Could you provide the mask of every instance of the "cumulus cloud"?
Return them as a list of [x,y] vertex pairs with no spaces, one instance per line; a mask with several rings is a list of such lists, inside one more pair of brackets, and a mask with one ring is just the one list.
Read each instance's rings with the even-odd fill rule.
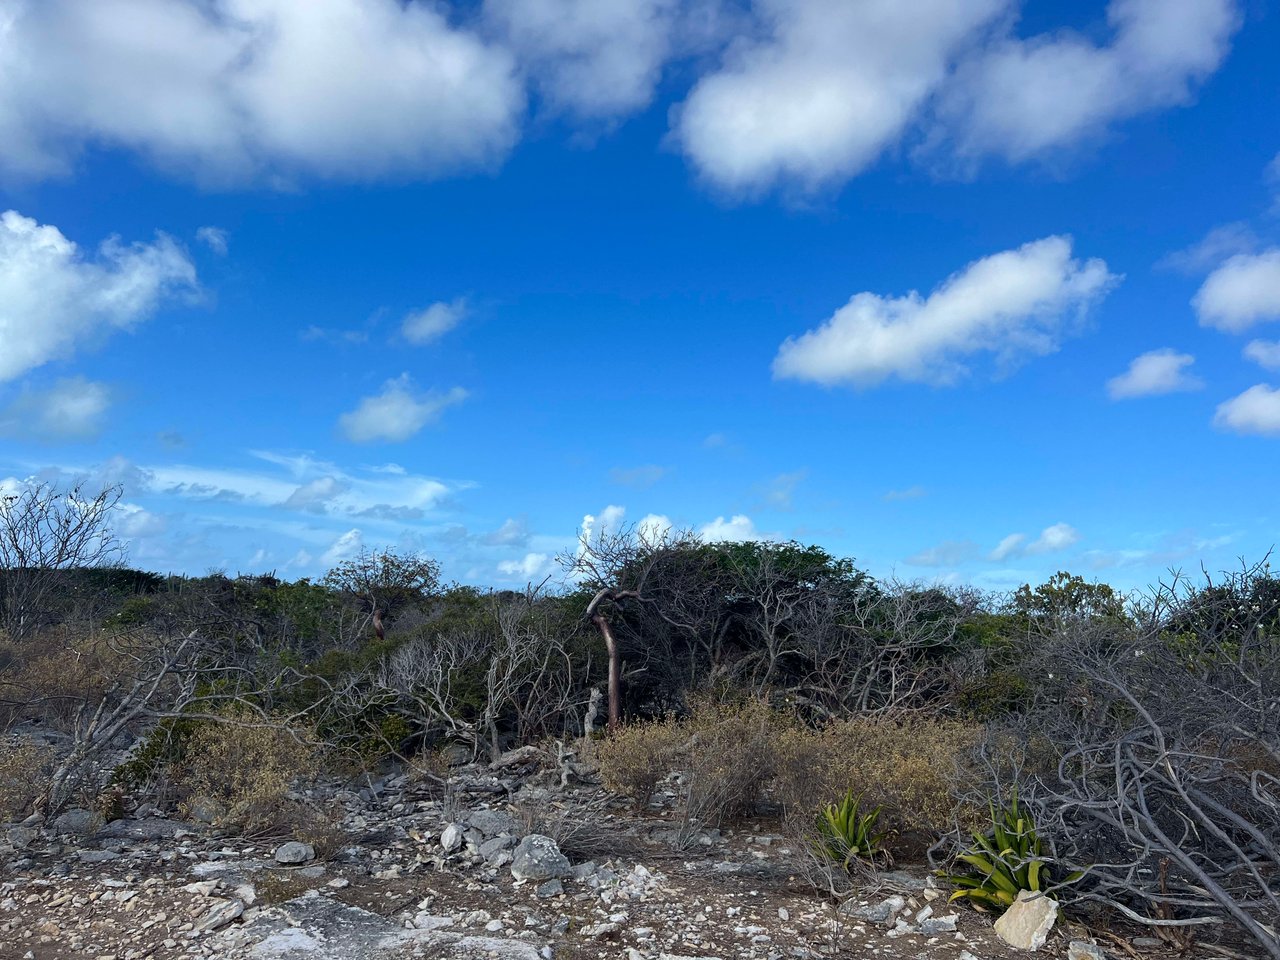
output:
[[644,541],[650,543],[656,543],[665,539],[675,529],[672,521],[665,515],[651,513],[646,515],[637,523],[636,528],[637,535]]
[[1267,369],[1274,370],[1280,370],[1280,341],[1271,341],[1256,339],[1248,343],[1244,349],[1243,353],[1246,358]]
[[766,539],[756,528],[753,522],[748,516],[739,514],[728,519],[720,516],[698,528],[698,536],[706,542],[730,542],[755,541]]
[[39,390],[24,389],[16,400],[0,413],[0,432],[8,435],[40,440],[84,439],[94,437],[101,433],[112,399],[111,389],[107,385],[78,378],[60,379],[47,389]]
[[104,0],[45,0],[7,5],[0,19],[0,171],[28,178],[65,173],[86,145],[134,149],[164,166],[216,182],[261,176],[278,183],[300,174],[339,179],[437,174],[489,165],[503,158],[515,140],[525,98],[510,52],[450,23],[438,5],[382,0]]
[[754,43],[743,37],[729,47],[721,68],[699,80],[677,112],[673,134],[702,175],[715,185],[733,191],[754,191],[783,183],[811,189],[858,174],[898,140],[932,90],[946,77],[949,61],[962,43],[1001,11],[1006,0],[924,0],[909,4],[881,0],[853,4],[842,0],[763,0],[755,5],[761,16],[764,37]]
[[1204,385],[1203,381],[1189,373],[1186,368],[1194,363],[1194,355],[1179,353],[1173,349],[1165,348],[1145,353],[1131,361],[1127,371],[1107,381],[1107,390],[1111,399],[1125,399],[1201,389]]
[[1021,533],[1016,533],[1005,536],[989,555],[990,559],[998,562],[1020,554],[1027,539],[1026,535]]
[[362,399],[356,409],[340,416],[339,427],[349,440],[360,443],[375,442],[401,442],[410,438],[428,424],[437,420],[444,410],[465,400],[468,394],[464,388],[456,387],[444,393],[418,393],[407,373],[385,383],[381,393]]
[[0,363],[0,382],[11,380],[54,359],[63,358],[115,331],[132,329],[169,298],[196,289],[196,270],[184,251],[170,238],[159,233],[153,243],[126,244],[112,237],[103,243],[95,257],[87,256],[54,225],[42,225],[12,210],[0,214]]
[[961,62],[952,78],[940,89],[933,143],[944,142],[962,158],[996,153],[1015,163],[1102,133],[1114,121],[1191,102],[1197,85],[1216,71],[1228,53],[1231,39],[1243,21],[1236,0],[1113,0],[1106,9],[1111,42],[1101,45],[1072,30],[1023,39],[1007,35],[981,47]]
[[401,331],[406,340],[416,345],[422,345],[435,341],[459,325],[467,314],[466,299],[460,298],[449,302],[436,302],[421,310],[410,313],[403,320]]
[[333,541],[320,557],[321,562],[327,566],[331,567],[358,554],[363,545],[363,535],[361,529],[353,528],[342,534]]
[[1058,523],[1044,529],[1038,538],[1026,547],[1026,552],[1033,555],[1054,552],[1070,547],[1080,540],[1080,535],[1076,529],[1067,523]]
[[490,28],[517,52],[521,64],[533,76],[542,95],[552,107],[589,119],[608,119],[641,109],[650,102],[664,62],[672,51],[676,21],[681,8],[677,0],[486,0],[483,13]]
[[197,240],[204,244],[214,253],[220,256],[224,256],[228,253],[229,235],[225,229],[213,226],[203,226],[197,229],[196,236]]
[[1273,247],[1256,254],[1239,254],[1228,259],[1208,276],[1192,301],[1201,324],[1231,333],[1241,332],[1260,322],[1280,319],[1280,248]]
[[525,555],[522,559],[503,561],[498,564],[498,571],[505,576],[513,577],[517,576],[522,579],[533,579],[546,574],[552,566],[551,559],[547,554],[532,552]]
[[1081,538],[1079,532],[1069,524],[1060,522],[1045,528],[1035,540],[1030,540],[1024,533],[1016,533],[1006,536],[989,555],[989,559],[999,562],[1014,557],[1037,555],[1061,551],[1077,543]]
[[914,291],[897,299],[868,292],[858,293],[820,327],[783,342],[772,366],[775,378],[869,387],[893,377],[912,382],[948,385],[970,372],[961,358],[986,352],[1007,365],[1029,355],[1046,354],[1056,349],[1067,328],[1120,281],[1100,259],[1074,260],[1070,237],[1052,236],[972,262],[925,297]]
[[1280,390],[1264,384],[1258,384],[1218,406],[1213,424],[1220,429],[1245,434],[1254,434],[1268,436],[1280,436]]

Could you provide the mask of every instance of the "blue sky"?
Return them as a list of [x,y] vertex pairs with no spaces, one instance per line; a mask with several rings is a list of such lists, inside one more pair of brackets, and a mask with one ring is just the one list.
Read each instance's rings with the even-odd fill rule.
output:
[[579,536],[623,523],[695,529],[710,538],[796,538],[853,558],[876,575],[1010,588],[1064,569],[1134,588],[1174,567],[1219,569],[1261,556],[1280,539],[1275,490],[1280,438],[1280,15],[1271,2],[1128,0],[1091,4],[965,0],[907,5],[876,0],[502,0],[450,5],[388,0],[0,0],[0,384],[0,484],[11,489],[36,478],[124,484],[121,530],[139,567],[314,576],[362,546],[425,550],[455,579],[509,587],[542,578]]

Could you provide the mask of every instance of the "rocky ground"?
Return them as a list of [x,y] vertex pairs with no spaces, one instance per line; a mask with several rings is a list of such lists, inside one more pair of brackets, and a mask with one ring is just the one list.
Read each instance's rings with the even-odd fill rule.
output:
[[[445,794],[396,776],[358,788],[333,788],[324,798],[334,809],[334,831],[314,844],[224,837],[206,826],[170,819],[149,808],[104,825],[88,813],[74,811],[53,824],[16,826],[0,839],[0,958],[125,960],[211,957],[228,960],[374,960],[381,957],[652,960],[825,958],[980,960],[1026,956],[996,935],[988,918],[967,907],[951,907],[923,872],[895,871],[843,901],[821,895],[794,873],[798,859],[783,837],[763,829],[682,832],[668,795],[660,796],[650,817],[635,817],[591,787],[564,789],[541,780],[518,753],[503,766],[462,770]],[[1083,930],[1059,923],[1037,955],[1092,960],[1105,956]],[[1116,939],[1114,956],[1161,956],[1161,941]]]

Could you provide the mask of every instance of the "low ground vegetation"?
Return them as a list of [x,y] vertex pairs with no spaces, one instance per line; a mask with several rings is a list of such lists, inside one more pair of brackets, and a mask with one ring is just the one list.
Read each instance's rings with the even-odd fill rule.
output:
[[[112,559],[109,494],[81,539],[55,556],[29,550],[0,571],[0,735],[0,819],[47,822],[74,806],[109,814],[152,803],[248,836],[310,836],[320,848],[333,841],[322,805],[305,799],[307,784],[323,776],[354,784],[399,768],[448,805],[451,765],[508,759],[516,746],[562,784],[597,781],[638,813],[675,803],[674,846],[695,843],[709,831],[765,817],[782,828],[823,888],[840,891],[888,864],[916,864],[950,878],[960,899],[998,912],[1019,889],[1043,890],[1089,922],[1138,924],[1171,943],[1244,941],[1254,953],[1280,958],[1280,582],[1265,563],[1193,582],[1179,577],[1132,598],[1066,573],[1006,596],[876,580],[848,561],[800,544],[705,544],[685,535],[650,541],[630,530],[564,557],[570,589],[498,592],[442,583],[430,560],[387,552],[363,555],[319,582],[260,576],[162,577],[92,562]],[[584,808],[567,817],[530,809],[530,824],[585,852],[604,843],[589,827],[600,812]],[[842,853],[833,846],[833,810],[847,828],[875,816]],[[43,488],[31,507],[57,513],[60,493]]]

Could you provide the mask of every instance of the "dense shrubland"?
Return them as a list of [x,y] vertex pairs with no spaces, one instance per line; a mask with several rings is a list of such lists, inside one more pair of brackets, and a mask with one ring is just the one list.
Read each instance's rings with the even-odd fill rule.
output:
[[[316,811],[291,806],[298,779],[321,771],[347,777],[400,763],[429,779],[446,780],[449,762],[496,758],[515,745],[539,744],[554,758],[574,753],[642,814],[658,789],[677,794],[684,835],[744,817],[775,817],[794,834],[814,876],[837,889],[850,875],[894,861],[930,861],[973,901],[999,909],[1006,884],[1045,890],[1086,917],[1096,910],[1148,925],[1170,940],[1243,934],[1274,957],[1280,876],[1280,582],[1265,564],[1194,582],[1180,577],[1132,598],[1066,573],[1006,596],[880,580],[817,547],[774,543],[707,544],[685,535],[650,541],[629,530],[564,556],[566,588],[492,592],[443,582],[430,559],[391,552],[363,553],[316,582],[263,576],[164,577],[122,568],[109,533],[111,494],[97,500],[38,487],[0,510],[11,543],[0,571],[0,734],[0,819],[146,799],[246,832],[323,830]],[[40,554],[21,540],[79,523],[93,527]],[[833,823],[862,837],[833,857]],[[37,508],[41,524],[16,522]]]

